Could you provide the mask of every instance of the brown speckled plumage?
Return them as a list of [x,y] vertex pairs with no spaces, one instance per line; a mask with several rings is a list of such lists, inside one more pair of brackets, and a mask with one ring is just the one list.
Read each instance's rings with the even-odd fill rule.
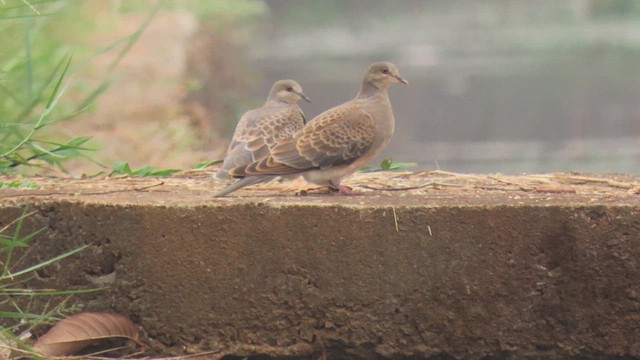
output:
[[268,180],[276,176],[301,174],[308,182],[339,188],[342,193],[345,187],[340,185],[341,180],[367,164],[386,147],[394,131],[395,123],[387,91],[388,87],[396,83],[407,83],[399,74],[395,66],[387,61],[371,65],[365,74],[361,89],[356,98],[326,111],[315,117],[291,138],[281,140],[269,148],[269,155],[246,165],[236,167],[229,170],[231,176],[242,179],[219,192],[216,196],[222,196],[245,186]]
[[214,176],[218,179],[227,179],[229,170],[257,161],[269,155],[269,150],[280,141],[291,137],[305,125],[305,119],[303,113],[297,103],[302,99],[308,100],[304,95],[299,84],[292,80],[281,80],[274,84],[264,105],[260,108],[248,111],[241,118],[237,125],[221,169]]

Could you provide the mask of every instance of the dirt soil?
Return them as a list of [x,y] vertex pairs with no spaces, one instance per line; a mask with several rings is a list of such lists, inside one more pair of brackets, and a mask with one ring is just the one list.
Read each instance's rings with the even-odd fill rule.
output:
[[[516,176],[451,174],[443,171],[357,174],[345,182],[365,194],[351,197],[318,193],[296,196],[298,189],[281,182],[243,189],[225,198],[211,198],[224,184],[210,182],[210,171],[193,171],[170,178],[34,179],[39,189],[9,189],[0,191],[0,229],[16,218],[27,203],[34,212],[28,219],[25,231],[47,228],[24,258],[23,266],[89,243],[90,247],[79,255],[38,272],[29,286],[66,289],[106,286],[108,290],[72,298],[89,310],[110,310],[127,315],[142,327],[148,354],[189,354],[209,352],[200,358],[220,359],[263,358],[317,359],[324,350],[330,359],[640,359],[640,178],[625,176],[562,174]],[[33,307],[44,306],[44,300],[32,303]]]

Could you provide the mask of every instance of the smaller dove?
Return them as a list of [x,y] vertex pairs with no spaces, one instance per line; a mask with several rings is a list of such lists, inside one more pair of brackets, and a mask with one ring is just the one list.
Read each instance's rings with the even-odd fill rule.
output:
[[394,132],[395,122],[388,93],[388,87],[398,83],[409,84],[400,75],[396,67],[390,62],[379,62],[371,65],[365,73],[360,90],[354,99],[323,112],[310,121],[292,137],[281,140],[268,148],[269,154],[250,163],[228,169],[229,174],[239,180],[223,189],[214,196],[223,196],[243,187],[268,181],[278,176],[292,177],[301,174],[308,182],[338,190],[345,195],[353,193],[352,189],[341,184],[342,179],[368,164],[387,146]]
[[228,171],[233,168],[239,167],[261,159],[269,155],[269,150],[279,141],[291,137],[304,126],[306,121],[303,112],[298,104],[301,99],[310,102],[309,98],[305,96],[300,85],[295,80],[280,80],[273,85],[265,103],[262,107],[248,111],[243,115],[237,125],[222,166],[214,175],[215,180],[225,180],[230,178]]

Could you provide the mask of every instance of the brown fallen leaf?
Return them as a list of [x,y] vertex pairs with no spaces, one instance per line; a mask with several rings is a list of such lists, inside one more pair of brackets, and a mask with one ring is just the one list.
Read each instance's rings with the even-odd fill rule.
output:
[[57,356],[72,355],[86,347],[100,340],[118,338],[126,338],[138,343],[138,328],[131,320],[124,316],[116,314],[106,313],[98,313],[84,312],[69,317],[60,321],[47,332],[37,340],[33,347],[34,351],[44,356]]

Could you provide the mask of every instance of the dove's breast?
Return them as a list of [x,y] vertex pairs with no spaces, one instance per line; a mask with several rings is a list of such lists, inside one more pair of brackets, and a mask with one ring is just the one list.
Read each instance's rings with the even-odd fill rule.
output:
[[325,185],[332,181],[337,184],[345,177],[352,174],[367,165],[385,149],[390,141],[395,129],[395,122],[390,102],[387,93],[381,95],[364,99],[358,99],[358,106],[373,117],[375,129],[375,138],[369,150],[356,160],[349,164],[326,169],[312,170],[305,173],[304,178],[308,181],[320,185]]

